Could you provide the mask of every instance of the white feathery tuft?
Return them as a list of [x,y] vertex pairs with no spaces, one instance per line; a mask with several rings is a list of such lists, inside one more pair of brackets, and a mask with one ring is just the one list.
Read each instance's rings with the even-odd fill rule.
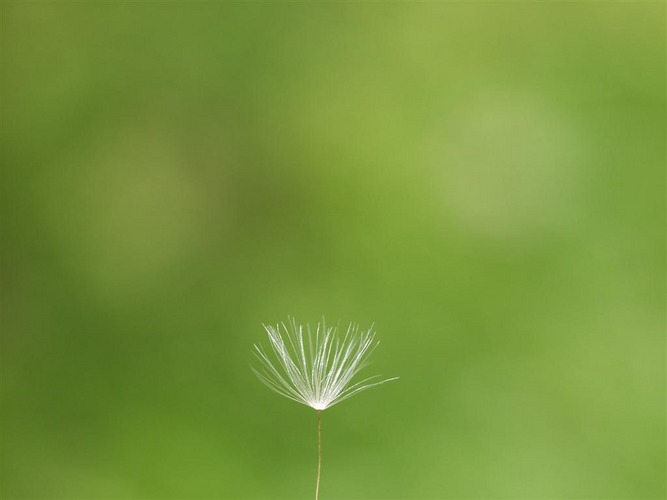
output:
[[358,325],[350,324],[342,338],[338,334],[338,327],[326,327],[324,320],[318,323],[314,335],[309,324],[305,328],[297,324],[294,318],[288,318],[289,326],[284,323],[274,326],[263,325],[268,335],[271,349],[268,353],[260,344],[255,346],[255,353],[261,364],[260,370],[252,368],[257,377],[270,388],[282,396],[311,407],[319,411],[324,410],[368,388],[394,380],[399,377],[378,380],[379,375],[372,376],[351,384],[356,374],[368,364],[368,359],[379,343],[375,338],[372,325],[367,331],[360,330]]

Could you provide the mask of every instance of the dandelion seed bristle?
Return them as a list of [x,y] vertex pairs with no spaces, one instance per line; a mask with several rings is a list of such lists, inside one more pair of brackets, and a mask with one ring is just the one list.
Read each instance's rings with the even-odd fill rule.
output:
[[261,345],[255,345],[255,354],[260,363],[260,370],[252,368],[258,378],[266,385],[279,394],[320,411],[324,410],[366,389],[397,379],[396,377],[379,380],[377,375],[352,383],[353,378],[368,364],[368,359],[379,343],[375,338],[372,325],[368,330],[360,330],[357,324],[349,324],[342,338],[338,335],[338,327],[327,327],[324,321],[318,323],[314,335],[309,325],[305,327],[297,324],[294,318],[289,318],[287,324],[281,323],[275,326],[263,325],[268,335],[270,350],[266,352]]

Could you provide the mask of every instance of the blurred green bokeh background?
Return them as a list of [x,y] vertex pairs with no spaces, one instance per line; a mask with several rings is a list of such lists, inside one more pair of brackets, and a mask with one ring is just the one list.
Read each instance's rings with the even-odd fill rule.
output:
[[261,323],[277,323],[291,314],[301,321],[375,322],[381,340],[372,371],[402,377],[325,412],[322,499],[587,498],[665,498],[665,481],[665,10],[665,3],[188,3],[2,2],[2,499],[207,499],[312,498],[316,464],[316,413],[267,391],[249,371],[252,344],[264,339]]

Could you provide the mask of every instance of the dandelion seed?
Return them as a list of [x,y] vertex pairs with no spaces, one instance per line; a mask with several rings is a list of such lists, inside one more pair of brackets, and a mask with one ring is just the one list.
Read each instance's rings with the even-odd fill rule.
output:
[[342,338],[338,333],[338,327],[326,327],[325,322],[319,323],[314,333],[308,324],[305,328],[298,324],[293,318],[289,318],[288,325],[284,323],[274,326],[263,325],[268,335],[271,350],[267,352],[261,345],[255,345],[255,354],[260,362],[260,369],[252,368],[259,379],[278,394],[315,409],[318,415],[318,470],[315,499],[319,497],[320,472],[321,468],[321,411],[339,403],[368,388],[399,378],[397,377],[382,379],[377,375],[353,382],[353,378],[368,364],[368,358],[378,345],[372,326],[366,331],[359,330],[358,325],[350,324]]

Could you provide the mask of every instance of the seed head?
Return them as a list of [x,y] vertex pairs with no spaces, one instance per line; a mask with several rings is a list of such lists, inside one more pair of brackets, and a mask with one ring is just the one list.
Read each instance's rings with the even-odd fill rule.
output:
[[398,378],[380,379],[379,375],[372,376],[351,384],[356,374],[368,363],[368,358],[380,342],[375,339],[372,325],[367,331],[360,330],[358,325],[350,324],[343,336],[339,335],[337,327],[326,327],[324,320],[317,324],[314,334],[308,324],[305,328],[299,324],[292,318],[288,318],[288,325],[282,323],[275,326],[263,325],[268,335],[271,349],[267,352],[260,343],[255,345],[255,354],[260,362],[260,370],[251,367],[259,379],[278,394],[318,410],[323,410],[343,401],[357,393],[369,388]]

